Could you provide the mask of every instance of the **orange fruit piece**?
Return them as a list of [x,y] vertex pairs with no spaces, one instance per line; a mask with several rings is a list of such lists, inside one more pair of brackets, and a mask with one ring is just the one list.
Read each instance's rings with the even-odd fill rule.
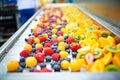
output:
[[68,70],[68,69],[70,65],[70,64],[67,60],[63,60],[61,63],[61,68],[64,70]]
[[59,36],[58,39],[59,43],[60,42],[64,40],[64,37],[63,36]]
[[40,40],[38,38],[34,38],[34,42],[36,43],[40,43]]
[[44,46],[42,44],[38,43],[35,45],[35,48],[42,48]]
[[7,64],[7,68],[8,72],[14,72],[20,67],[19,62],[18,62],[14,60],[10,60]]
[[32,49],[32,46],[29,44],[27,44],[24,46],[24,50],[29,50],[31,53]]
[[71,62],[70,65],[71,72],[79,72],[80,70],[80,64],[78,64],[77,60],[75,60]]
[[60,54],[60,58],[67,58],[68,56],[68,52],[64,51],[62,51],[58,54]]
[[66,47],[66,43],[65,42],[60,42],[58,45],[58,46],[62,46]]
[[37,60],[33,57],[27,57],[25,62],[27,67],[31,68],[32,67],[36,66],[37,64]]

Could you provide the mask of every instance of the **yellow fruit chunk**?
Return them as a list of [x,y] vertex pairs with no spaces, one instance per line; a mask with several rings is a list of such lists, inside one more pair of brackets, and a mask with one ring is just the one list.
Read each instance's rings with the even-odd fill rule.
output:
[[112,54],[113,53],[109,52],[105,55],[103,56],[105,57],[101,58],[101,60],[105,66],[111,63],[112,59]]
[[71,72],[79,72],[80,70],[80,64],[77,64],[79,63],[75,60],[71,62],[70,65]]
[[53,34],[57,33],[57,29],[52,29],[52,33],[55,33]]
[[36,66],[37,64],[37,60],[33,57],[27,57],[25,62],[27,67],[31,68],[32,67]]
[[58,50],[65,51],[65,47],[63,46],[58,46]]
[[68,70],[70,64],[67,60],[63,60],[61,63],[61,68],[64,70]]
[[7,68],[8,72],[14,72],[20,67],[19,62],[18,62],[14,60],[10,60],[7,64]]
[[42,44],[38,43],[35,45],[35,48],[42,48],[43,47]]
[[119,67],[120,67],[120,54],[118,53],[116,53],[113,58],[112,61],[113,64]]
[[57,45],[60,46],[66,47],[66,43],[65,42],[61,42]]
[[36,43],[40,43],[40,40],[38,38],[34,38],[34,42]]
[[76,60],[80,67],[85,67],[86,69],[87,65],[85,59],[78,59]]
[[90,72],[104,72],[105,71],[105,67],[101,60],[97,60],[91,65],[93,66],[88,67],[87,71]]
[[27,44],[24,46],[24,50],[29,50],[31,53],[32,49],[32,46],[29,44]]
[[54,39],[58,36],[54,34],[52,36],[53,40]]
[[58,39],[59,43],[60,42],[64,40],[64,37],[63,36],[59,36]]
[[68,56],[68,52],[64,51],[62,51],[58,54],[60,54],[60,58],[67,58]]

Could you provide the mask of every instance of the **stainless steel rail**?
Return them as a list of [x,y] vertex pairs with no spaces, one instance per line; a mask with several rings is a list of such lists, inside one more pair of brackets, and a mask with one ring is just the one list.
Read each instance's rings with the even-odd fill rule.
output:
[[25,30],[30,23],[33,19],[39,12],[39,11],[35,13],[22,27],[21,25],[21,28],[16,32],[14,34],[11,38],[0,47],[0,63],[1,61],[4,57],[7,52],[8,52],[11,47],[12,45],[13,47],[13,45],[17,40],[20,36]]

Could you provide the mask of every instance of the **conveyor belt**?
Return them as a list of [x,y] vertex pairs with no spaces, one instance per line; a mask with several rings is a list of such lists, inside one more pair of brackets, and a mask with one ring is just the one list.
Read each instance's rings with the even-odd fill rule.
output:
[[[60,72],[52,73],[23,73],[25,72],[21,73],[7,73],[6,67],[6,63],[10,60],[13,59],[18,61],[19,59],[19,54],[21,50],[22,50],[24,45],[26,44],[24,40],[29,33],[30,33],[31,29],[34,25],[37,25],[37,22],[33,19],[38,19],[38,17],[43,13],[40,11],[38,11],[27,23],[20,28],[20,30],[19,30],[4,44],[0,49],[0,56],[3,56],[3,60],[1,57],[2,60],[0,64],[0,80],[24,80],[22,79],[27,80],[27,79],[32,80],[69,80],[67,79],[72,80],[119,80],[120,78],[120,73],[115,72],[111,72],[107,73],[108,72],[102,73],[90,73],[82,72],[78,73],[62,72],[58,73]],[[110,32],[112,29],[113,31],[112,32],[119,36],[120,38],[120,32],[119,34],[118,29],[116,33],[116,28],[113,30],[113,29],[114,26],[112,26],[109,24],[103,21],[97,17],[92,15],[93,14],[89,14],[89,12],[85,11],[82,7],[76,6],[80,8],[79,9],[85,13],[87,13],[87,15],[91,17],[100,23],[105,26],[110,26]],[[60,5],[62,4],[56,5],[58,4],[52,5],[54,4],[48,6],[54,6],[58,5],[56,6],[73,5],[71,4],[64,4]],[[109,27],[105,27],[108,29]]]

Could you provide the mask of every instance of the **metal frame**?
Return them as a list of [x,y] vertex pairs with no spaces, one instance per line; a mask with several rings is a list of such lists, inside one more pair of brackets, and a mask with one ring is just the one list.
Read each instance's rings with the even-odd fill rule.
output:
[[[80,72],[62,72],[46,73],[26,73],[28,72],[24,73],[25,72],[21,73],[6,73],[0,74],[0,80],[26,80],[30,79],[28,80],[120,80],[120,73],[118,72],[108,72],[96,73]],[[33,17],[29,19],[30,20],[26,22],[12,37],[4,44],[3,45],[2,47],[1,45],[0,52],[0,60],[2,60],[2,59],[7,56],[5,56],[7,52],[10,52],[8,51],[12,49],[9,49],[16,43],[19,37],[21,37],[22,33],[26,31],[27,27],[29,27],[29,25],[32,21],[38,14],[39,12],[40,14],[40,9]],[[78,6],[75,4],[53,4],[55,5],[51,4],[53,5],[47,5],[50,6],[57,6],[72,5],[77,7],[86,14],[93,19],[102,25],[106,28],[113,32],[114,33],[118,36],[120,37],[120,34],[116,28],[108,23],[102,20],[96,16],[93,15],[83,8],[79,6]],[[0,71],[2,71],[3,68],[0,68],[1,69]],[[106,27],[106,26],[110,26],[111,27]],[[0,67],[2,66],[1,64]]]

